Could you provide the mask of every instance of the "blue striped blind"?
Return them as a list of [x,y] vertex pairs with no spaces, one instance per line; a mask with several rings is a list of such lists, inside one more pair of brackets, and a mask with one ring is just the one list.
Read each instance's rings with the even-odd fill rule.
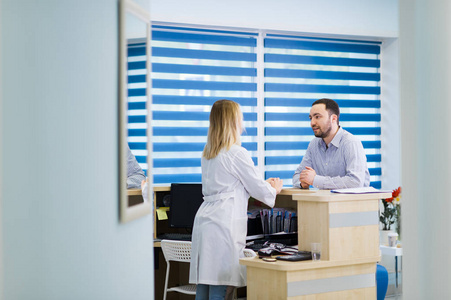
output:
[[381,46],[375,42],[359,42],[346,40],[310,38],[294,36],[267,34],[264,40],[265,124],[265,177],[281,177],[286,185],[291,185],[293,173],[304,155],[310,141],[315,138],[310,127],[309,112],[313,101],[322,98],[330,98],[336,100],[340,107],[340,125],[347,130],[361,139],[365,149],[371,177],[371,186],[381,188],[381,163],[380,92],[379,55]]
[[[256,165],[258,156],[263,157],[265,177],[281,177],[286,185],[291,185],[291,179],[295,169],[301,161],[309,143],[314,137],[308,118],[311,103],[320,98],[327,97],[337,101],[341,110],[340,125],[361,139],[365,149],[371,176],[371,185],[379,189],[381,185],[380,73],[380,44],[376,42],[313,38],[276,34],[204,29],[157,25],[152,26],[152,106],[153,181],[157,184],[169,184],[173,182],[201,182],[200,159],[208,131],[210,106],[217,100],[226,98],[240,103],[244,114],[246,130],[242,139],[243,146],[250,151]],[[146,105],[144,97],[145,85],[145,64],[144,47],[135,44],[129,51],[129,146],[146,172]],[[264,38],[264,61],[257,63],[257,38]],[[260,105],[264,105],[264,128],[257,129],[257,112]],[[264,91],[261,102],[257,98],[257,82],[264,82]],[[257,149],[258,142],[257,131],[262,134],[264,149]],[[264,74],[263,80],[257,78],[257,74]],[[263,68],[263,72],[257,72],[257,68]]]
[[242,139],[242,145],[253,154],[254,161],[256,162],[257,141],[256,112],[257,101],[256,96],[256,56],[255,51],[257,34],[231,31],[206,30],[189,28],[153,25],[152,30],[152,68],[153,156],[153,179],[155,184],[168,184],[174,182],[201,182],[201,154],[206,142],[209,123],[209,114],[212,104],[217,100],[226,98],[240,103],[243,110],[246,132]]
[[146,65],[147,61],[146,52],[146,42],[142,40],[134,40],[130,39],[127,48],[127,62],[128,106],[127,140],[130,148],[146,175],[148,170],[147,161],[147,119],[147,99],[146,94],[147,90],[146,73]]

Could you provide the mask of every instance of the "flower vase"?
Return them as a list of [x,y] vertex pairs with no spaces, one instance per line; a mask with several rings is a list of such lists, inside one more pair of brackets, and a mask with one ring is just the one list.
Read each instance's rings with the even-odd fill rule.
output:
[[379,244],[381,245],[388,246],[388,234],[394,231],[392,230],[380,230],[380,237]]

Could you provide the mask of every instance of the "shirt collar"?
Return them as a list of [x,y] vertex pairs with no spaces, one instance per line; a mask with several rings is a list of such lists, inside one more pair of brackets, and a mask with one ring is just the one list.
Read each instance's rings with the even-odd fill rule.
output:
[[338,148],[341,140],[343,136],[343,130],[341,126],[340,126],[338,130],[330,144],[334,145],[337,149]]
[[[337,148],[338,148],[341,140],[343,136],[343,130],[341,126],[340,126],[338,130],[333,139],[328,146],[333,145]],[[327,149],[326,145],[322,137],[320,142],[321,144],[324,148],[324,150]]]

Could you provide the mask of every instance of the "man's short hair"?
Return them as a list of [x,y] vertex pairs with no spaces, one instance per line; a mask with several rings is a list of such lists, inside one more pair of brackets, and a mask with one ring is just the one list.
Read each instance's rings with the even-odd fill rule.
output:
[[333,114],[337,115],[337,126],[339,123],[339,118],[340,112],[338,104],[333,100],[328,98],[323,98],[315,101],[312,105],[313,106],[317,104],[325,104],[325,105],[330,117]]

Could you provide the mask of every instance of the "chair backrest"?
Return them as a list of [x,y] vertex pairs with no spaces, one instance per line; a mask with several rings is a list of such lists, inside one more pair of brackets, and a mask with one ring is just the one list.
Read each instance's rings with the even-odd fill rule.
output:
[[161,240],[161,247],[166,261],[190,262],[191,252],[191,241],[164,240]]
[[258,255],[255,253],[256,252],[250,249],[244,249],[244,253],[245,257],[254,257]]

